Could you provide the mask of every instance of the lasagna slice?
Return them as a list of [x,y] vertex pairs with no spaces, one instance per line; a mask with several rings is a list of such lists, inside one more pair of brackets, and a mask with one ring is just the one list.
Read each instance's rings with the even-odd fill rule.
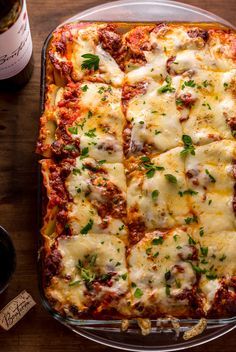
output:
[[159,229],[168,229],[181,224],[185,224],[187,218],[191,216],[188,196],[181,197],[178,193],[186,191],[187,187],[184,170],[184,164],[183,159],[180,154],[182,148],[178,147],[152,158],[145,156],[140,157],[133,160],[132,157],[128,162],[130,170],[127,177],[127,210],[128,222],[130,233],[130,240],[135,242],[141,238],[144,232],[148,232]]
[[234,193],[235,183],[235,173],[234,169],[236,146],[235,141],[223,140],[218,142],[214,142],[206,145],[194,148],[194,155],[188,153],[185,162],[185,171],[187,179],[187,188],[192,189],[195,193],[194,197],[191,197],[191,206],[192,210],[195,215],[195,221],[202,225],[207,233],[211,233],[221,231],[232,231],[236,229],[235,206],[235,197]]
[[48,55],[55,72],[55,78],[59,80],[59,83],[72,81],[76,82],[83,79],[112,84],[115,86],[121,86],[124,76],[119,64],[122,60],[124,51],[121,35],[117,33],[115,26],[104,24],[80,23],[70,23],[58,28],[53,34]]
[[86,236],[78,235],[70,237],[66,236],[61,236],[45,255],[45,270],[44,274],[45,284],[45,293],[47,298],[55,310],[68,317],[75,318],[80,318],[89,316],[92,318],[101,317],[109,317],[112,312],[113,316],[119,317],[118,307],[120,299],[127,293],[128,287],[128,272],[126,264],[125,251],[125,247],[123,242],[115,236],[111,236],[106,234],[95,234],[93,233]]
[[196,298],[197,282],[198,284],[197,274],[194,268],[197,264],[198,260],[198,253],[192,243],[191,229],[179,228],[164,232],[154,231],[145,235],[142,240],[132,247],[128,256],[129,276],[131,288],[131,293],[130,298],[132,310],[136,316],[157,317],[172,315],[176,317],[186,317],[196,315],[197,302]]
[[45,156],[66,157],[74,157],[88,154],[92,157],[98,160],[105,160],[109,162],[121,162],[123,157],[123,142],[122,135],[125,119],[121,107],[121,90],[106,84],[98,83],[93,83],[86,81],[82,83],[71,83],[64,87],[58,87],[54,85],[49,85],[46,96],[46,108],[41,120],[41,126],[38,144],[37,151]]
[[125,151],[127,155],[139,155],[143,153],[154,154],[158,152],[163,152],[172,148],[176,147],[181,144],[182,129],[180,121],[180,114],[176,107],[175,96],[175,92],[178,86],[178,78],[172,78],[168,75],[158,83],[153,80],[146,80],[133,85],[128,82],[123,88],[123,107],[124,105],[127,121],[127,125],[124,132],[125,144]]
[[235,258],[236,236],[236,232],[232,231],[223,231],[212,233],[199,232],[203,235],[198,237],[199,245],[199,254],[200,252],[199,261],[198,272],[202,274],[199,283],[199,294],[204,313],[211,317],[226,317],[235,315],[236,311],[236,262]]
[[236,117],[235,113],[236,107],[235,92],[236,70],[232,70],[227,72],[218,72],[199,70],[190,74],[181,76],[179,89],[176,93],[176,104],[181,116],[180,118],[182,123],[183,133],[191,136],[194,144],[200,145],[224,139],[233,140],[236,128]]
[[93,233],[101,233],[113,234],[125,239],[127,234],[126,217],[126,185],[123,165],[118,163],[110,164],[102,162],[98,162],[91,158],[79,157],[75,159],[67,159],[60,163],[57,163],[50,160],[45,160],[41,161],[44,178],[44,184],[47,190],[48,203],[45,211],[44,226],[42,230],[43,234],[50,238],[54,238],[64,232],[73,235]]

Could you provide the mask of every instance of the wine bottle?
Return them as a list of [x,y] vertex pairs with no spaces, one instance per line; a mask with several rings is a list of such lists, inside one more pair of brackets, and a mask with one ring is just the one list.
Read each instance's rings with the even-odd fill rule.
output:
[[33,57],[32,42],[27,11],[25,0],[0,0],[0,90],[9,89],[17,89],[27,83],[31,76],[33,69]]

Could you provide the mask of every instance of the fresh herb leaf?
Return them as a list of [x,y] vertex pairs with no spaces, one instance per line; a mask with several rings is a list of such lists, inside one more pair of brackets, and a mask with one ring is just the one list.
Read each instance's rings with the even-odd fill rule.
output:
[[207,274],[206,273],[206,277],[210,280],[213,280],[217,278],[217,277],[216,273],[211,273],[211,272]]
[[193,217],[188,217],[185,219],[184,219],[186,224],[190,224],[195,222],[198,223],[198,219],[197,216],[194,215]]
[[85,85],[81,87],[81,89],[84,93],[85,92],[88,90],[88,86],[86,85]]
[[199,232],[200,237],[203,237],[204,233],[204,228],[202,227],[200,227]]
[[94,223],[92,219],[90,219],[88,223],[87,222],[87,226],[86,224],[81,230],[80,233],[82,234],[86,234],[90,231],[88,230],[91,230],[93,226],[93,222]]
[[162,93],[171,92],[169,93],[175,92],[175,88],[173,87],[171,87],[172,80],[170,76],[167,76],[165,80],[167,84],[163,86],[158,89],[158,93]]
[[192,267],[195,272],[200,273],[204,273],[202,274],[206,273],[206,269],[203,269],[198,266],[196,266],[192,264]]
[[170,285],[166,285],[165,290],[167,296],[170,296],[170,290],[171,286]]
[[180,153],[180,155],[184,157],[188,154],[195,155],[195,151],[191,137],[187,135],[183,135],[182,138],[182,140],[184,144],[184,148]]
[[95,130],[96,132],[96,128],[92,128],[94,129],[90,129],[87,133],[86,131],[85,135],[91,138],[96,137]]
[[84,159],[84,158],[88,157],[89,148],[88,147],[84,147],[86,148],[83,148],[81,152],[80,159]]
[[77,134],[78,132],[78,127],[76,126],[70,126],[72,127],[68,127],[68,131],[73,134]]
[[92,54],[88,53],[81,56],[85,59],[82,63],[81,68],[83,69],[87,69],[92,70],[90,69],[94,68],[94,70],[98,70],[99,66],[99,60],[100,62],[99,56]]
[[158,237],[160,238],[156,238],[152,240],[151,244],[154,245],[158,245],[163,244],[164,240],[163,237]]
[[135,292],[134,293],[135,298],[140,299],[143,295],[143,293],[141,289],[140,288],[136,288]]
[[195,87],[196,85],[195,81],[194,80],[190,80],[188,81],[184,81],[183,86],[182,84],[182,89],[186,88],[185,87],[185,86],[188,87]]
[[210,173],[208,169],[205,169],[205,173],[209,176],[210,180],[210,182],[215,183],[216,181],[216,180]]
[[196,245],[196,241],[189,235],[188,236],[188,243],[191,245]]
[[77,285],[81,283],[81,280],[75,280],[77,281],[73,281],[69,283],[69,286],[73,286]]
[[189,194],[190,195],[196,195],[199,193],[191,189],[188,189],[184,191],[179,191],[178,194],[182,197],[185,195]]
[[76,149],[77,148],[73,145],[69,144],[64,146],[64,150],[69,151],[75,151]]
[[205,257],[207,256],[208,252],[208,247],[200,247],[201,255]]
[[222,262],[226,259],[226,255],[224,254],[218,259]]
[[170,174],[166,174],[164,175],[168,182],[172,183],[173,184],[177,184],[177,179],[174,175]]
[[155,200],[156,200],[159,194],[159,191],[158,190],[154,190],[152,193],[152,199]]

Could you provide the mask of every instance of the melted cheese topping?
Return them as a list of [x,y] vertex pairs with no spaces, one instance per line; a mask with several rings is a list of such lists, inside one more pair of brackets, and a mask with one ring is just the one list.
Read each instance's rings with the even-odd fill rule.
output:
[[[153,177],[149,178],[146,170],[140,174],[140,170],[131,174],[131,180],[128,186],[127,193],[128,217],[130,220],[134,218],[137,211],[138,214],[145,223],[147,229],[149,230],[161,228],[170,228],[179,224],[183,224],[186,222],[183,220],[189,216],[189,209],[187,201],[187,197],[180,197],[178,192],[187,188],[184,175],[184,165],[183,160],[180,156],[181,148],[175,148],[152,159],[151,162],[155,166],[163,167],[163,170],[156,170]],[[165,175],[172,175],[175,179],[176,183],[171,183]],[[154,198],[153,191],[157,191],[158,195]]]
[[187,233],[179,229],[164,234],[162,243],[157,242],[163,234],[156,232],[148,234],[136,245],[132,248],[128,259],[129,267],[129,276],[131,283],[131,302],[134,309],[137,305],[136,314],[142,314],[142,311],[138,313],[138,307],[143,307],[144,310],[149,309],[150,314],[168,314],[174,308],[176,316],[185,314],[189,311],[187,297],[180,299],[175,298],[187,290],[192,290],[193,286],[196,282],[196,275],[190,263],[181,259],[185,252],[191,253],[191,247],[188,242],[189,240]]
[[[127,119],[131,122],[132,128],[130,146],[130,152],[138,152],[143,149],[146,145],[152,148],[152,152],[159,151],[164,151],[176,147],[181,143],[182,131],[181,125],[179,121],[179,114],[176,108],[175,99],[175,93],[158,93],[158,89],[159,89],[166,84],[164,81],[163,86],[152,81],[148,85],[147,92],[140,96],[135,96],[129,103],[127,110]],[[178,78],[172,80],[172,87],[175,88],[178,84]]]
[[[113,236],[109,236],[105,234],[91,234],[88,236],[74,236],[70,238],[59,239],[58,244],[58,250],[62,256],[60,275],[54,278],[50,287],[46,293],[58,301],[58,304],[62,305],[64,310],[69,310],[70,306],[74,305],[80,312],[86,310],[94,302],[99,306],[105,304],[104,299],[108,296],[118,297],[126,293],[128,286],[127,271],[125,257],[125,247],[122,241]],[[95,279],[100,283],[96,287],[92,285]],[[106,284],[106,275],[110,275],[109,281],[109,285]],[[89,283],[91,287],[88,289]]]
[[[181,94],[189,94],[193,97],[195,101],[189,110],[187,120],[183,122],[183,134],[190,135],[195,145],[204,144],[221,139],[233,139],[230,128],[227,122],[229,120],[235,116],[236,103],[235,102],[229,88],[235,77],[235,70],[225,73],[219,73],[207,71],[202,71],[198,70],[191,78],[182,77],[182,81],[180,87],[183,87],[177,93],[181,98]],[[184,85],[192,81],[193,88]]]
[[88,232],[115,234],[122,238],[125,238],[127,233],[126,227],[121,216],[121,218],[115,218],[110,215],[106,215],[103,219],[99,214],[98,208],[105,206],[108,200],[112,201],[116,194],[109,193],[109,185],[115,185],[121,193],[121,196],[125,201],[126,197],[126,183],[123,164],[109,164],[105,163],[101,165],[103,171],[92,173],[86,168],[86,164],[95,168],[100,166],[91,158],[82,159],[78,158],[76,160],[76,166],[66,180],[65,184],[69,194],[73,197],[73,202],[68,205],[68,217],[70,226],[74,234],[79,234],[84,227],[90,222],[92,221],[93,225]]
[[186,172],[190,171],[194,176],[188,179],[188,188],[192,188],[199,193],[192,197],[191,205],[194,212],[197,216],[201,224],[207,232],[211,232],[223,230],[234,230],[236,227],[236,222],[232,204],[233,200],[234,188],[235,180],[233,176],[232,162],[235,157],[235,142],[223,140],[225,141],[216,142],[208,144],[208,145],[195,148],[195,155],[188,155],[185,166]]

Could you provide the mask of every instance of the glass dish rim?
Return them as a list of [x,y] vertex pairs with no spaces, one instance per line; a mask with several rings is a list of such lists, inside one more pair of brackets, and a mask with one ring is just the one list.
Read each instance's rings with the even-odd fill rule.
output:
[[[116,341],[116,346],[107,340],[100,337],[96,339],[90,332],[91,330],[86,331],[85,328],[93,328],[94,332],[99,327],[104,328],[106,324],[115,325],[120,324],[122,320],[108,320],[72,319],[67,317],[65,318],[58,313],[54,311],[48,302],[44,294],[44,289],[42,283],[42,259],[40,254],[43,242],[42,236],[40,232],[42,217],[41,213],[42,205],[42,179],[39,166],[38,179],[38,227],[39,231],[38,242],[38,249],[39,253],[38,260],[38,277],[39,291],[42,304],[46,310],[57,320],[75,332],[94,341],[98,342],[111,347],[117,347],[124,350],[135,351],[144,350],[141,348],[129,346],[127,344],[123,345]],[[225,334],[229,331],[233,330],[236,326],[236,315],[235,317],[216,319],[207,319],[208,327],[212,324],[222,328],[222,332],[215,332],[204,340],[202,336],[203,341],[193,340],[191,345],[187,345],[182,341],[176,345],[170,345],[170,348],[163,348],[163,346],[159,349],[155,347],[145,349],[148,351],[175,351],[199,345],[205,343]],[[40,110],[43,114],[44,109],[46,82],[46,55],[49,42],[55,29],[66,23],[75,21],[78,14],[77,15],[65,21],[51,31],[45,41],[42,49],[41,64],[41,74],[40,97]],[[148,3],[160,3],[179,5],[183,5],[189,8],[193,8],[207,13],[219,20],[219,24],[235,29],[233,25],[219,17],[197,7],[173,1],[152,1],[134,0],[123,1],[119,1],[106,3],[92,8],[82,12],[82,14],[88,14],[91,9],[101,8],[110,4],[119,5],[131,3],[135,4]],[[200,319],[179,319],[180,322],[192,325],[197,323]],[[99,21],[84,20],[76,19],[82,22],[99,22]],[[145,21],[147,24],[154,21]],[[177,21],[164,21],[166,22],[179,22]],[[134,21],[123,21],[125,23]],[[106,20],[101,22],[110,22]],[[75,329],[79,327],[79,331]],[[119,22],[117,21],[109,21],[112,22]],[[164,22],[162,21],[155,21],[158,22]],[[134,22],[138,24],[139,22]]]

